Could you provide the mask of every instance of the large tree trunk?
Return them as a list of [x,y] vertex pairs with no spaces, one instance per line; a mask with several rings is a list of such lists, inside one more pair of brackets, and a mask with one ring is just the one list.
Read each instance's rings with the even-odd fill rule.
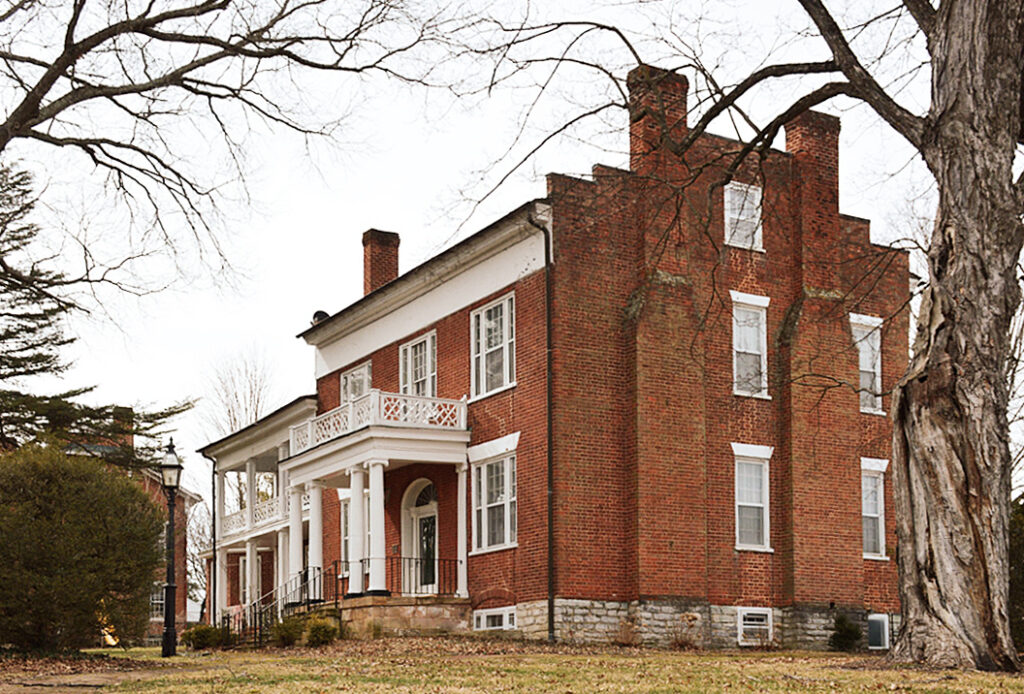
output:
[[894,393],[894,480],[903,625],[892,656],[940,666],[1017,670],[1020,664],[1010,636],[1008,616],[1008,521],[1011,464],[1007,415],[1011,320],[1021,301],[1016,269],[1024,234],[1012,174],[1021,65],[1020,0],[943,3],[943,15],[930,44],[933,58],[932,114],[924,157],[936,180],[940,198],[928,260],[930,285],[921,305],[911,366]]

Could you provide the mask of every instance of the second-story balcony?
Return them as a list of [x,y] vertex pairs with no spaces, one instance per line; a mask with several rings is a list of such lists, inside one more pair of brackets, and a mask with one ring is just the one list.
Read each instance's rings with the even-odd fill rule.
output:
[[[259,501],[253,506],[251,517],[247,507],[226,515],[222,522],[222,539],[241,534],[253,529],[287,522],[290,500],[286,495],[284,499],[276,495]],[[302,513],[304,518],[308,516],[310,502],[308,492],[302,495]]]
[[374,389],[362,396],[300,424],[290,428],[290,454],[294,455],[367,426],[388,426],[461,430],[466,429],[467,415],[466,399],[458,400],[389,393]]

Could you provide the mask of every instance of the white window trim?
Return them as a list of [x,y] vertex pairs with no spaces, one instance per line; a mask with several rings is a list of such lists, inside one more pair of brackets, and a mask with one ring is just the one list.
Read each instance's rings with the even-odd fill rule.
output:
[[[436,330],[432,330],[400,345],[399,350],[399,358],[400,394],[411,394],[412,382],[411,378],[412,372],[412,347],[422,342],[427,342],[428,366],[433,363],[433,371],[428,374],[429,393],[424,397],[437,397],[437,384]],[[406,357],[402,358],[404,353]]]
[[[509,507],[513,497],[509,494],[503,502],[506,513],[505,519],[506,541],[498,544],[478,547],[478,540],[484,530],[477,524],[477,508],[482,509],[481,518],[483,526],[487,524],[487,505],[483,500],[476,497],[477,479],[488,464],[500,461],[505,462],[505,484],[507,489],[513,489],[510,484],[511,468],[507,463],[508,459],[516,460],[515,450],[503,455],[488,458],[472,464],[470,471],[470,480],[471,550],[468,554],[472,556],[510,549],[518,547],[518,466],[516,462],[516,487],[515,491],[516,511],[516,526],[517,530],[515,539],[511,539],[511,529],[512,513]],[[482,496],[486,497],[486,490],[482,488]]]
[[[516,605],[506,607],[474,610],[473,613],[473,631],[479,631],[511,630],[516,628]],[[499,627],[490,627],[486,626],[486,617],[494,615],[502,615],[503,619],[503,626]]]
[[871,613],[866,617],[869,622],[874,619],[880,619],[883,623],[884,627],[883,631],[884,635],[884,646],[874,646],[868,645],[869,650],[888,650],[890,647],[890,622],[889,615],[885,613]]
[[[767,309],[770,303],[770,297],[749,294],[730,290],[733,306],[732,323],[733,391],[733,395],[771,400],[771,396],[768,392],[768,364],[767,335],[768,330],[767,315]],[[756,393],[737,391],[737,370],[736,327],[735,310],[736,306],[759,311],[761,315],[761,390]]]
[[519,438],[521,432],[514,432],[514,433],[495,439],[468,447],[467,452],[468,461],[472,464],[499,457],[515,452],[517,448]]
[[[734,528],[735,550],[740,551],[751,551],[772,553],[770,527],[770,459],[774,449],[769,446],[746,444],[733,442],[731,445],[734,453]],[[739,494],[737,478],[737,467],[740,462],[762,463],[764,470],[762,490],[762,503],[764,511],[764,545],[751,545],[739,543]]]
[[[731,181],[723,187],[723,218],[724,244],[733,247],[765,253],[763,245],[763,223],[764,191],[763,187],[755,184],[746,184],[735,181]],[[736,191],[745,197],[750,189],[757,189],[759,193],[760,203],[758,207],[758,216],[753,245],[749,246],[732,242],[732,237],[727,200],[731,189]]]
[[[881,561],[889,561],[886,551],[885,515],[885,499],[884,495],[885,485],[884,475],[888,466],[889,460],[870,458],[861,458],[862,481],[865,475],[877,477],[879,481],[879,512],[878,516],[879,524],[879,553],[871,553],[863,552],[863,559]],[[864,513],[862,499],[862,518]]]
[[[876,331],[878,332],[879,347],[874,366],[875,370],[876,381],[881,389],[882,369],[882,355],[881,330],[884,320],[880,317],[851,313],[849,317],[852,331],[858,328],[867,330],[869,334]],[[873,408],[859,407],[861,413],[885,416],[886,412],[883,407]],[[858,352],[859,360],[860,341],[855,340],[854,345]],[[881,404],[882,400],[881,392],[875,394]],[[858,381],[858,398],[859,396],[859,379]]]
[[366,370],[366,380],[365,389],[363,395],[369,392],[372,387],[372,361],[367,361],[343,372],[339,376],[339,400],[340,404],[345,404],[351,402],[346,384],[346,378],[363,370]]
[[[475,361],[477,357],[476,351],[478,346],[475,339],[473,327],[476,317],[481,316],[489,309],[504,302],[512,301],[512,311],[505,311],[508,317],[507,326],[512,326],[512,335],[511,339],[506,338],[503,342],[505,379],[509,379],[508,368],[508,361],[509,345],[515,348],[516,337],[515,318],[514,314],[517,304],[515,300],[515,292],[513,291],[471,311],[469,323],[470,339],[470,362],[471,385],[470,392],[471,396],[468,402],[474,402],[515,387],[517,382],[516,373],[518,366],[518,352],[514,357],[512,377],[501,386],[492,390],[477,392],[477,371]],[[485,339],[482,329],[481,331],[481,342]]]
[[768,636],[767,641],[770,643],[774,638],[774,628],[773,609],[764,607],[737,607],[737,643],[741,646],[758,646],[763,645],[761,641],[746,641],[743,637],[743,617],[747,614],[767,614]]
[[871,471],[885,473],[887,470],[890,460],[873,458],[861,457],[861,467],[862,471]]

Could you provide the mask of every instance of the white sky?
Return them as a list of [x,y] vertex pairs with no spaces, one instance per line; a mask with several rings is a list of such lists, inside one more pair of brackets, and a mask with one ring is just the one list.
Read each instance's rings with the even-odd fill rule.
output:
[[[372,227],[401,233],[400,269],[404,272],[530,198],[544,196],[544,172],[588,173],[593,162],[625,167],[628,142],[624,113],[616,116],[617,133],[597,147],[580,140],[564,140],[547,149],[473,214],[473,200],[497,180],[497,172],[479,173],[504,155],[516,132],[516,115],[534,95],[528,90],[500,93],[492,100],[457,101],[440,92],[428,93],[375,81],[366,83],[356,96],[339,146],[318,145],[313,162],[295,137],[279,134],[254,138],[249,185],[254,205],[227,205],[230,221],[221,241],[236,271],[227,284],[201,276],[178,282],[167,291],[140,299],[112,298],[107,308],[117,321],[77,318],[70,329],[80,340],[68,353],[75,365],[64,380],[65,387],[96,384],[91,401],[160,406],[203,395],[212,365],[247,351],[261,352],[272,367],[277,405],[313,390],[313,351],[294,335],[308,326],[313,310],[336,311],[362,296],[362,232]],[[861,107],[843,115],[841,150],[841,211],[872,219],[875,240],[905,235],[905,199],[921,192],[925,178],[918,167],[906,167],[910,150]],[[746,27],[734,59],[741,61],[770,49],[782,28],[793,29],[791,10],[756,2],[717,3],[717,10],[736,12],[737,32]],[[186,463],[186,486],[209,496],[209,467],[194,450],[210,440],[195,412],[176,422],[175,442]],[[554,96],[541,105],[536,135],[565,108]],[[600,11],[600,16],[635,22],[636,9],[613,5]],[[683,21],[693,3],[675,3],[676,20]]]

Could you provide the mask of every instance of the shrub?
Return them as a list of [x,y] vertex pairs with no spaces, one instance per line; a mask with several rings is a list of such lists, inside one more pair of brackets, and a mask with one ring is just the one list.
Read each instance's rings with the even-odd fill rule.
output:
[[295,645],[300,639],[304,630],[304,622],[302,618],[293,616],[276,623],[271,627],[271,638],[274,644],[281,647],[290,647]]
[[327,645],[333,642],[338,636],[338,628],[328,621],[323,619],[314,619],[309,621],[307,635],[307,645],[311,647],[317,647]]
[[833,632],[829,639],[829,649],[839,651],[851,651],[857,648],[861,640],[862,634],[861,628],[844,614],[840,613],[835,619]]
[[64,455],[59,444],[28,445],[0,457],[0,623],[0,644],[9,644],[20,650],[68,651],[94,644],[101,631],[109,630],[124,644],[141,639],[148,624],[149,599],[163,554],[159,539],[166,513],[157,507],[140,485],[100,461]]
[[180,640],[182,644],[193,650],[203,650],[232,645],[232,635],[227,627],[218,628],[207,624],[197,624],[184,631]]

